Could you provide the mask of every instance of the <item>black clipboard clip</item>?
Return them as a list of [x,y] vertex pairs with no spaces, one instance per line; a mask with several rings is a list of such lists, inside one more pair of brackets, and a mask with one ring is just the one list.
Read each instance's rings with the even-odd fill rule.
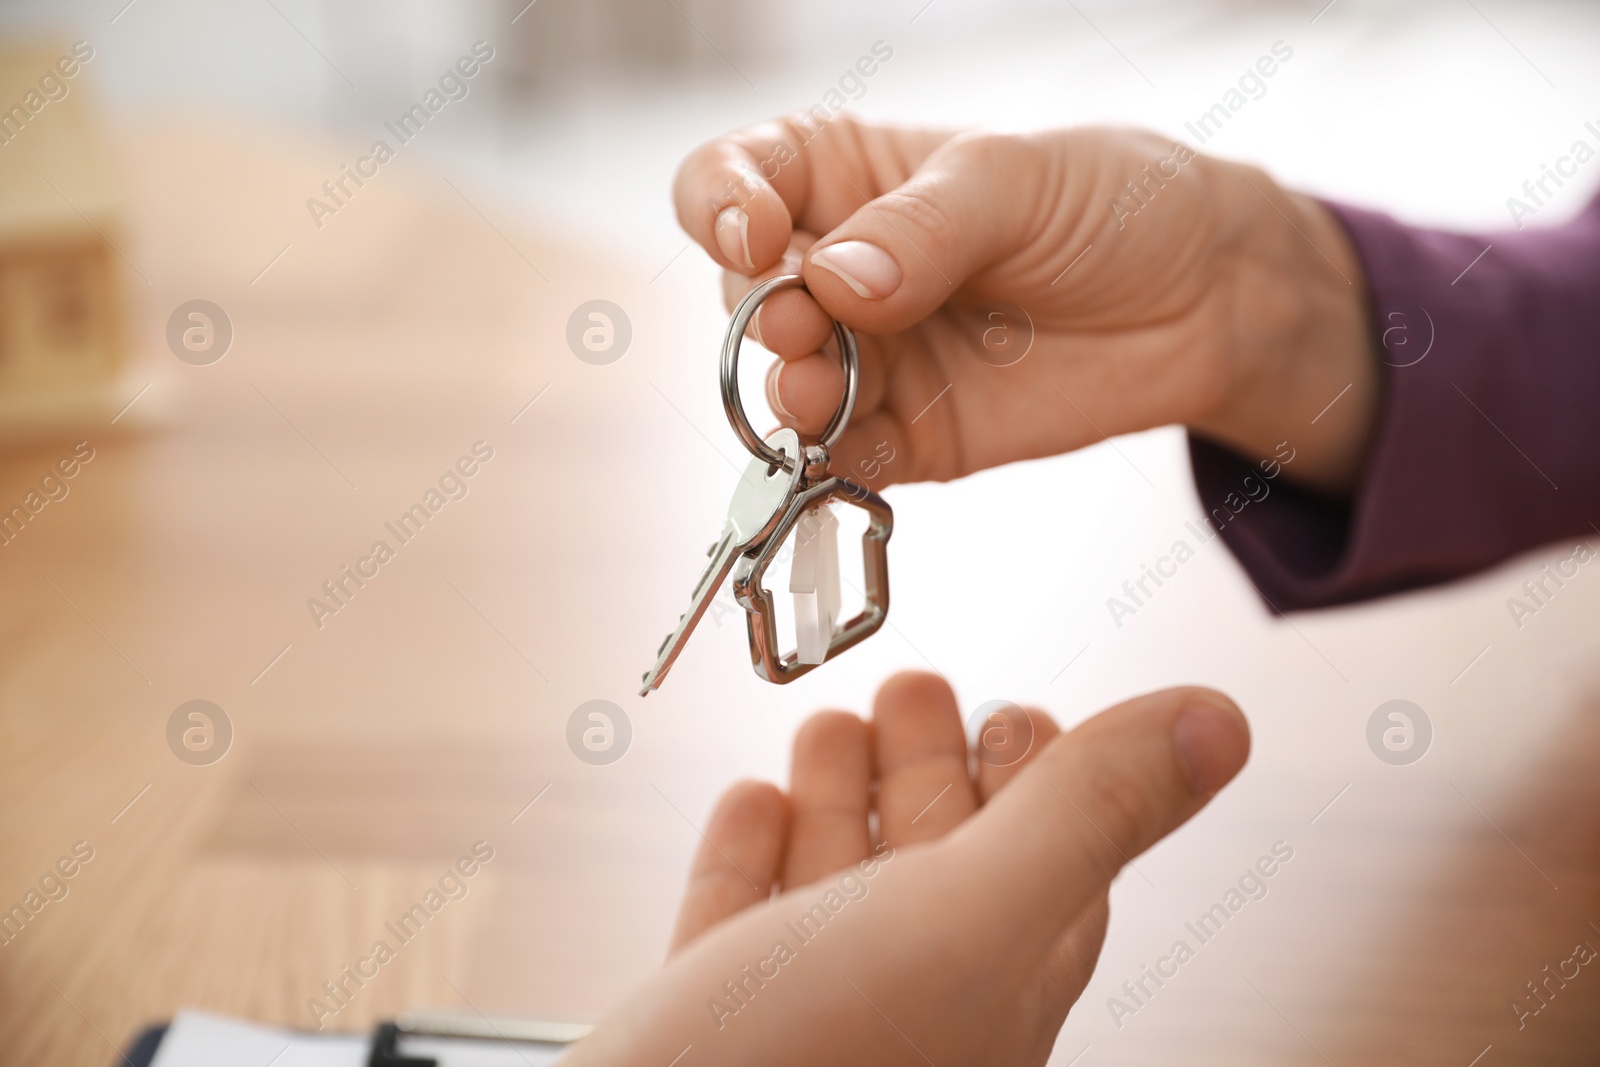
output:
[[382,1021],[374,1028],[366,1067],[438,1067],[437,1059],[430,1056],[413,1056],[402,1051],[399,1044],[408,1037],[493,1041],[564,1045],[577,1041],[592,1029],[592,1024],[521,1018],[499,1018],[432,1011],[412,1011],[392,1022]]
[[397,1049],[401,1032],[395,1023],[384,1021],[375,1026],[366,1067],[437,1067],[437,1059],[430,1057],[413,1057],[404,1055]]

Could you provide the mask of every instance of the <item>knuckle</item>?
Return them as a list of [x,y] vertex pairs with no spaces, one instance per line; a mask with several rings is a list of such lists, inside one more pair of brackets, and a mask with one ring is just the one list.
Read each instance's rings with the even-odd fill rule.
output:
[[1145,847],[1153,821],[1148,784],[1129,770],[1102,763],[1078,785],[1081,798],[1078,803],[1083,813],[1115,847],[1106,857],[1113,868],[1119,867],[1130,857]]
[[[924,168],[922,180],[912,180],[885,199],[897,200],[900,214],[931,237],[961,244],[986,241],[1001,233],[1012,238],[1029,213],[1025,206],[1038,203],[1040,175],[1049,170],[1039,139],[1014,133],[974,132],[957,136],[939,151],[940,165]],[[958,235],[968,235],[958,242]]]
[[1039,161],[1043,148],[1041,137],[1034,135],[981,131],[962,135],[951,143],[950,149],[956,158],[985,174],[1010,177],[1031,172]]
[[949,211],[941,201],[940,190],[920,187],[902,187],[887,194],[880,198],[879,204],[907,222],[923,236],[941,239],[947,239],[956,232],[953,219]]

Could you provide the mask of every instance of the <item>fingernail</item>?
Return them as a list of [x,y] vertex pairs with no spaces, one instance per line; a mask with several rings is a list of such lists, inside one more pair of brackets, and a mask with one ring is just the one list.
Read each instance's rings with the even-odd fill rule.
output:
[[885,250],[864,241],[844,241],[812,253],[811,261],[837,275],[862,299],[882,299],[892,294],[901,283],[902,273],[897,263]]
[[748,241],[748,215],[738,206],[731,206],[719,212],[715,222],[715,235],[719,248],[730,261],[741,264],[748,269],[754,269]]
[[768,347],[765,342],[761,334],[760,325],[760,320],[762,307],[758,306],[750,321],[750,327],[756,341],[764,347]]
[[1180,715],[1173,729],[1173,741],[1193,789],[1199,795],[1208,796],[1221,788],[1237,774],[1247,758],[1250,744],[1248,729],[1239,710],[1230,704],[1223,704],[1221,698],[1214,700],[1196,697]]
[[793,422],[795,417],[784,407],[779,397],[779,380],[784,364],[780,361],[773,364],[768,374],[766,384],[766,394],[768,402],[773,411],[783,419]]

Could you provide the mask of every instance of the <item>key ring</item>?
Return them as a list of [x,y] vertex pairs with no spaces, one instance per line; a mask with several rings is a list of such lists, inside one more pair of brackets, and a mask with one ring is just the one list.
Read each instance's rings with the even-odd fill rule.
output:
[[[725,337],[721,355],[721,391],[724,408],[733,430],[750,452],[775,467],[787,467],[790,461],[780,452],[768,445],[751,427],[739,396],[737,370],[738,358],[745,332],[751,319],[768,296],[781,290],[806,287],[801,275],[782,275],[757,285],[736,306]],[[830,450],[837,442],[852,415],[857,393],[859,370],[859,357],[855,337],[850,329],[836,320],[834,324],[834,336],[839,346],[845,378],[845,389],[842,403],[822,434],[821,445]]]

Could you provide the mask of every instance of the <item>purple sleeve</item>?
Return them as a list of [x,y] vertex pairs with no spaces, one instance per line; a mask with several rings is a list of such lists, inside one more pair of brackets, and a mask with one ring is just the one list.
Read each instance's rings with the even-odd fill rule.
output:
[[1462,576],[1545,542],[1599,533],[1600,513],[1600,203],[1598,198],[1576,220],[1560,228],[1466,236],[1407,227],[1382,214],[1329,204],[1351,238],[1365,270],[1375,352],[1384,360],[1384,410],[1362,482],[1349,502],[1325,500],[1280,478],[1263,482],[1259,467],[1214,443],[1191,434],[1191,460],[1202,505],[1269,605],[1279,612],[1327,606],[1393,593]]

